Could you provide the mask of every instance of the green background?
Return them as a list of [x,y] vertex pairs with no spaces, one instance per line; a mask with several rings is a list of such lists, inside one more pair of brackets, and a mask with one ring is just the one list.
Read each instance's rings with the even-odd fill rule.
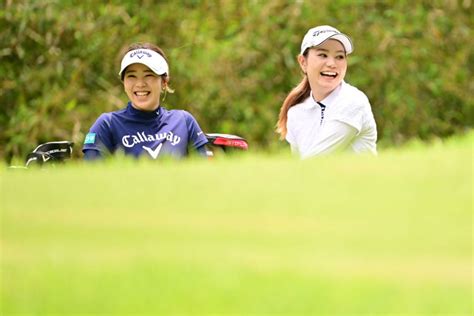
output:
[[[22,160],[38,143],[55,140],[73,140],[76,144],[75,157],[88,129],[100,113],[122,108],[126,101],[118,75],[118,50],[134,41],[152,41],[164,49],[170,61],[172,86],[177,92],[167,96],[165,107],[190,110],[206,132],[234,133],[249,139],[250,151],[240,155],[217,156],[212,160],[160,161],[161,168],[149,161],[114,160],[88,166],[74,160],[63,166],[27,170],[0,168],[0,315],[168,314],[193,315],[473,315],[472,206],[473,82],[472,0],[424,1],[282,1],[129,1],[5,0],[0,5],[0,161]],[[286,143],[278,141],[274,128],[283,98],[302,78],[296,59],[302,37],[310,26],[330,24],[353,37],[356,49],[349,59],[348,81],[368,94],[378,126],[380,155],[376,157],[338,155],[303,161],[290,157]]]
[[322,24],[329,24],[352,36],[356,51],[350,56],[347,81],[363,90],[369,97],[378,126],[380,148],[399,145],[413,138],[424,140],[461,133],[473,126],[473,74],[474,54],[472,37],[473,19],[473,2],[468,0],[422,1],[370,1],[346,0],[290,1],[282,0],[260,1],[130,1],[6,0],[0,6],[0,159],[9,162],[15,157],[23,157],[40,143],[55,140],[72,140],[79,149],[89,128],[101,112],[121,109],[127,101],[117,74],[119,66],[118,53],[123,46],[135,41],[151,41],[163,47],[170,61],[172,86],[177,92],[168,96],[164,104],[169,108],[187,109],[196,117],[205,131],[237,134],[248,139],[252,150],[271,150],[288,147],[273,133],[280,106],[285,96],[302,78],[296,59],[302,38],[308,28]]

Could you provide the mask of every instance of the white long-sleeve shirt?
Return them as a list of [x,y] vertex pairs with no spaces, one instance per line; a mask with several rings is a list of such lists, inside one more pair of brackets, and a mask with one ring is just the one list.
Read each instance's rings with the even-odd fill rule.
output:
[[288,114],[286,139],[290,144],[293,152],[298,153],[303,159],[336,151],[348,150],[357,153],[369,152],[376,155],[376,146],[377,134],[376,125],[368,98],[363,92],[343,81],[333,92],[320,102],[316,102],[311,94],[307,99],[289,109]]

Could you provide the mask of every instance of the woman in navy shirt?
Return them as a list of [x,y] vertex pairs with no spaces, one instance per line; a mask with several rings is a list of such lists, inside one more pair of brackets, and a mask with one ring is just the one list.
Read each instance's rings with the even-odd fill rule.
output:
[[173,92],[169,87],[169,67],[163,51],[158,47],[149,43],[137,43],[129,46],[123,56],[119,73],[129,100],[125,108],[117,111],[101,114],[91,128],[84,141],[83,151],[85,159],[93,159],[120,152],[137,157],[146,156],[156,159],[160,156],[184,157],[188,155],[188,146],[194,147],[201,155],[206,155],[206,149],[207,139],[194,117],[189,112],[182,110],[167,110],[160,105],[160,93]]

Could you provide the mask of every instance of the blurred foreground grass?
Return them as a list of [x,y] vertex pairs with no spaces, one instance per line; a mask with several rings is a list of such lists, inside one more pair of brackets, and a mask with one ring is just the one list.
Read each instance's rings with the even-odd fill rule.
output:
[[56,168],[39,170],[1,170],[1,314],[172,314],[194,315],[215,314],[249,315],[268,314],[331,315],[335,314],[428,315],[472,315],[472,161],[472,146],[474,138],[472,133],[465,137],[431,145],[415,144],[402,149],[384,151],[377,157],[337,156],[301,161],[283,155],[269,156],[251,154],[208,161],[167,162],[163,164],[119,162],[96,165],[71,164]]

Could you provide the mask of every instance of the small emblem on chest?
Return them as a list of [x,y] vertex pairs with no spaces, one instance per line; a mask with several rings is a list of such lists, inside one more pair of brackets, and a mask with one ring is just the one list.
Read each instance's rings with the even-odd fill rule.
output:
[[160,152],[161,148],[163,144],[164,143],[160,143],[154,150],[146,146],[142,146],[142,148],[146,150],[150,155],[153,159],[156,159],[158,156]]

